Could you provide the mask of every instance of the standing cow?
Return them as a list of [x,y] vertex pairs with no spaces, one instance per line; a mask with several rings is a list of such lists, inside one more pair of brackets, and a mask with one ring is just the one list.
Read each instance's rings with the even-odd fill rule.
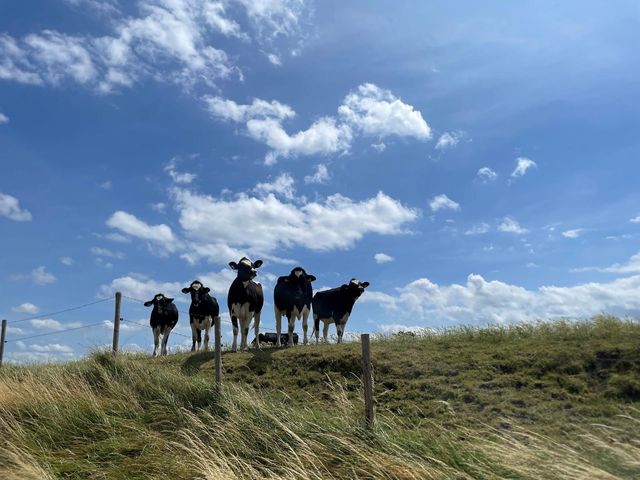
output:
[[174,298],[169,298],[158,292],[153,299],[144,303],[145,307],[153,306],[150,317],[150,325],[152,329],[154,338],[154,347],[153,356],[156,356],[160,338],[162,334],[162,340],[161,355],[167,355],[167,345],[170,332],[174,328],[178,321],[179,316],[177,307],[173,303]]
[[323,334],[324,341],[327,342],[328,330],[331,323],[335,323],[338,337],[338,343],[341,343],[344,330],[356,300],[361,296],[365,289],[369,286],[369,282],[360,282],[354,278],[348,284],[344,284],[340,287],[315,293],[312,303],[313,307],[314,329],[312,335],[315,333],[317,344],[319,335],[319,323],[321,319],[324,323]]
[[240,322],[241,334],[241,339],[240,350],[247,349],[247,340],[250,321],[254,318],[254,326],[256,341],[256,347],[260,349],[259,330],[260,316],[264,301],[263,290],[261,284],[253,281],[257,274],[257,270],[263,263],[262,259],[254,262],[244,256],[238,263],[230,261],[229,265],[232,269],[237,271],[237,276],[230,286],[227,299],[228,307],[233,327],[233,338],[232,351],[237,352],[238,321]]
[[206,287],[198,280],[194,280],[189,286],[182,289],[183,294],[191,293],[191,303],[189,311],[192,334],[192,346],[191,351],[196,351],[196,342],[198,351],[202,343],[201,331],[205,329],[204,344],[204,351],[208,350],[208,344],[210,336],[210,329],[214,319],[219,316],[219,306],[216,298],[209,294],[210,288]]
[[281,322],[283,313],[287,318],[288,322],[288,346],[293,346],[293,333],[296,320],[302,318],[302,326],[304,335],[303,342],[306,346],[308,342],[307,335],[308,325],[307,320],[310,313],[313,294],[311,282],[315,281],[316,277],[312,275],[308,275],[302,267],[295,267],[288,276],[280,276],[274,289],[274,303],[277,337],[276,346],[281,346]]

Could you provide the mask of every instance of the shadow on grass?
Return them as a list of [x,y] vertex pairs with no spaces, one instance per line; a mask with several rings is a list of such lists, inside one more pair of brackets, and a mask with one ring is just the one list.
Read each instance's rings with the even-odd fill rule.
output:
[[194,375],[198,373],[202,365],[207,362],[215,360],[215,353],[212,349],[211,351],[207,351],[199,352],[193,354],[189,356],[182,365],[181,368],[182,373],[186,375]]

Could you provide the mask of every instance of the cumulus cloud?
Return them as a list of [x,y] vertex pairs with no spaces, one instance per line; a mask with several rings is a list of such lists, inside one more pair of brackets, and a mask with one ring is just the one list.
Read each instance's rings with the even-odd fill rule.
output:
[[57,280],[55,276],[51,273],[47,271],[45,266],[39,266],[31,271],[29,274],[23,274],[15,275],[11,278],[14,280],[21,281],[30,281],[38,285],[45,285],[53,283]]
[[[174,189],[175,206],[180,214],[179,221],[185,236],[193,245],[210,246],[216,251],[224,247],[263,254],[270,254],[281,248],[301,247],[317,251],[350,248],[365,235],[375,233],[385,235],[401,234],[406,231],[404,226],[418,217],[419,211],[405,206],[381,192],[369,199],[358,201],[336,194],[321,200],[296,204],[284,201],[271,194],[261,198],[252,197],[242,194],[232,199],[216,198],[184,190]],[[243,218],[243,228],[237,229],[237,218]]]
[[444,150],[456,147],[460,141],[463,139],[465,134],[462,132],[444,132],[439,138],[435,146],[436,150]]
[[394,257],[391,256],[384,253],[376,253],[374,256],[374,261],[375,259],[376,263],[381,264],[391,262],[395,260]]
[[529,169],[537,167],[537,164],[532,160],[528,158],[524,157],[520,157],[516,159],[516,166],[514,170],[511,175],[511,177],[515,178],[519,177],[524,176]]
[[280,195],[286,199],[290,200],[294,198],[295,192],[294,179],[287,173],[283,173],[272,182],[264,182],[258,183],[254,189],[255,192],[262,196],[268,195],[270,193],[274,193]]
[[636,223],[636,224],[640,223],[640,215],[639,215],[635,217],[630,219],[629,221],[632,223]]
[[640,251],[631,257],[626,263],[616,263],[610,266],[606,267],[587,267],[575,268],[570,271],[574,272],[598,271],[601,272],[623,274],[629,274],[640,273]]
[[[271,149],[267,154],[265,160],[266,164],[273,164],[281,157],[338,154],[348,153],[355,135],[372,136],[381,139],[392,135],[426,140],[431,137],[431,130],[419,111],[412,106],[403,102],[389,91],[370,83],[359,85],[355,91],[348,94],[338,109],[338,117],[324,116],[319,118],[306,129],[289,134],[283,125],[284,121],[295,117],[295,111],[287,105],[274,101],[269,102],[256,98],[249,104],[239,104],[234,101],[220,97],[207,96],[203,99],[209,111],[215,118],[244,124],[246,128],[245,133],[255,140],[264,143]],[[381,141],[376,148],[384,145]]]
[[490,225],[484,222],[478,224],[473,226],[465,232],[465,235],[479,235],[484,234],[490,231]]
[[60,258],[60,262],[64,265],[67,266],[71,266],[75,263],[74,262],[73,258],[66,256],[64,256]]
[[9,117],[4,114],[1,111],[0,113],[0,125],[9,123]]
[[383,152],[386,148],[386,144],[384,142],[381,142],[377,143],[371,144],[371,147],[375,149],[375,150],[379,152]]
[[478,170],[477,174],[477,178],[483,183],[488,183],[495,180],[498,176],[498,175],[495,171],[488,167],[483,167]]
[[0,216],[3,216],[15,221],[30,221],[32,217],[31,213],[27,210],[20,207],[18,199],[8,194],[0,193]]
[[396,318],[423,322],[433,326],[445,326],[453,324],[475,322],[479,324],[545,320],[560,318],[582,318],[603,312],[619,315],[637,315],[640,311],[640,298],[637,294],[640,283],[640,275],[615,280],[607,283],[590,283],[569,287],[543,286],[536,290],[529,290],[522,287],[498,281],[488,281],[479,275],[473,274],[468,276],[466,284],[438,285],[425,278],[418,279],[398,289],[394,295],[372,291],[363,296],[360,301],[378,303]]
[[121,252],[115,252],[105,248],[97,247],[91,247],[90,252],[96,256],[101,257],[121,260],[125,258],[125,254]]
[[323,184],[330,180],[330,175],[327,167],[323,164],[319,164],[315,166],[314,172],[310,175],[305,176],[304,179],[305,184]]
[[423,140],[431,138],[431,129],[420,113],[412,106],[403,102],[389,91],[381,88],[371,83],[366,83],[359,86],[355,91],[348,94],[338,109],[339,115],[349,124],[366,135],[381,138],[392,135],[403,137],[412,137]]
[[[110,93],[119,89],[129,87],[146,78],[173,82],[190,90],[198,81],[210,86],[217,80],[227,78],[239,70],[229,58],[226,52],[212,44],[216,33],[244,42],[251,37],[227,13],[228,2],[207,0],[140,0],[137,4],[137,15],[130,16],[122,13],[115,2],[90,0],[65,0],[71,5],[91,9],[110,18],[105,24],[110,31],[104,36],[70,35],[52,30],[44,30],[18,39],[5,34],[0,35],[0,79],[35,85],[59,85],[66,81],[74,82],[103,93]],[[246,13],[258,44],[266,42],[272,44],[275,38],[284,38],[299,34],[298,21],[305,9],[305,2],[296,0],[269,0],[251,1],[237,0]]]
[[29,321],[32,327],[39,329],[50,330],[55,331],[59,331],[70,328],[77,328],[82,326],[82,322],[68,322],[62,323],[56,320],[52,319],[33,319]]
[[164,202],[156,202],[158,203],[154,203],[150,204],[151,209],[159,213],[165,213],[167,206]]
[[498,231],[506,233],[510,233],[519,235],[527,233],[528,231],[527,229],[522,227],[516,220],[511,217],[505,217],[502,221],[498,226]]
[[161,247],[161,252],[164,251],[170,253],[175,251],[178,247],[178,242],[170,227],[164,224],[156,225],[150,225],[144,222],[133,215],[123,211],[117,211],[107,220],[106,225],[112,228],[117,229],[128,235],[145,240],[154,245]]
[[429,205],[432,211],[435,212],[442,210],[451,210],[456,211],[460,210],[460,205],[456,202],[452,200],[444,194],[442,194],[434,197],[430,200]]
[[177,166],[180,160],[178,157],[174,157],[164,166],[164,171],[168,173],[174,183],[186,185],[192,183],[197,177],[197,175],[192,173],[186,172],[180,172],[177,170]]
[[35,305],[31,303],[28,302],[12,308],[13,311],[22,313],[33,314],[37,314],[40,310],[40,308]]
[[573,239],[580,237],[585,231],[585,229],[570,229],[572,230],[567,230],[562,232],[562,236],[566,238]]

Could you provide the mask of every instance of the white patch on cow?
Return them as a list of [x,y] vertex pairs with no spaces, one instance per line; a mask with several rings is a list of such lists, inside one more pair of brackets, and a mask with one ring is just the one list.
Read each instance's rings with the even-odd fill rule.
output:
[[163,295],[156,295],[155,300],[159,301],[163,299]]
[[199,283],[193,283],[192,286],[193,289],[197,291],[203,286]]
[[300,277],[302,275],[302,271],[300,270],[295,270],[294,273],[297,277]]
[[251,260],[247,259],[248,258],[244,258],[239,262],[250,267],[252,267],[252,263]]
[[357,279],[353,279],[349,282],[352,284],[354,284],[359,285],[359,283]]

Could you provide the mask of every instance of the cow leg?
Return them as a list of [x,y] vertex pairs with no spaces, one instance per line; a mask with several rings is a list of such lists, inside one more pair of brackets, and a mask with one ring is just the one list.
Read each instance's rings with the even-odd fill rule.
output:
[[292,313],[288,318],[288,336],[289,334],[288,342],[288,346],[291,347],[293,346],[293,336],[295,325],[296,318],[295,314]]
[[349,317],[346,313],[345,316],[337,322],[336,321],[336,326],[338,338],[338,343],[342,343],[342,339],[344,331],[347,321]]
[[316,343],[317,345],[319,341],[319,323],[320,321],[318,315],[314,313],[313,315],[314,325],[312,333],[312,337],[315,333]]
[[[253,314],[254,322],[254,330],[256,341],[256,348],[260,350],[261,346],[259,338],[259,331],[261,312],[256,312]],[[251,315],[249,315],[249,318],[251,318]]]
[[197,330],[193,317],[191,317],[190,320],[190,324],[192,332],[192,346],[191,350],[192,352],[196,350],[197,334]]
[[210,337],[210,329],[212,320],[210,316],[205,319],[204,327],[205,331],[204,342],[204,351],[208,350],[209,341]]
[[159,341],[160,331],[160,327],[156,327],[154,328],[153,329],[154,343],[154,347],[153,356],[155,357],[156,355],[160,340]]
[[237,347],[238,325],[238,317],[233,314],[232,313],[231,317],[233,333],[232,352],[236,352],[237,351]]
[[277,338],[276,343],[276,347],[280,347],[281,345],[281,330],[282,316],[282,312],[277,308],[279,307],[274,306],[275,315],[276,327],[276,332]]
[[324,322],[323,329],[323,339],[324,343],[328,343],[328,333],[330,325],[330,323],[328,322]]
[[308,322],[309,310],[306,308],[304,308],[302,314],[302,326],[304,338],[303,340],[303,344],[306,345],[308,344],[307,332],[308,328]]
[[167,325],[164,329],[162,342],[161,355],[167,355],[167,347],[170,331],[171,333],[171,327]]
[[197,329],[197,350],[199,351],[201,347],[202,341],[202,331],[201,329],[202,325],[201,323]]

